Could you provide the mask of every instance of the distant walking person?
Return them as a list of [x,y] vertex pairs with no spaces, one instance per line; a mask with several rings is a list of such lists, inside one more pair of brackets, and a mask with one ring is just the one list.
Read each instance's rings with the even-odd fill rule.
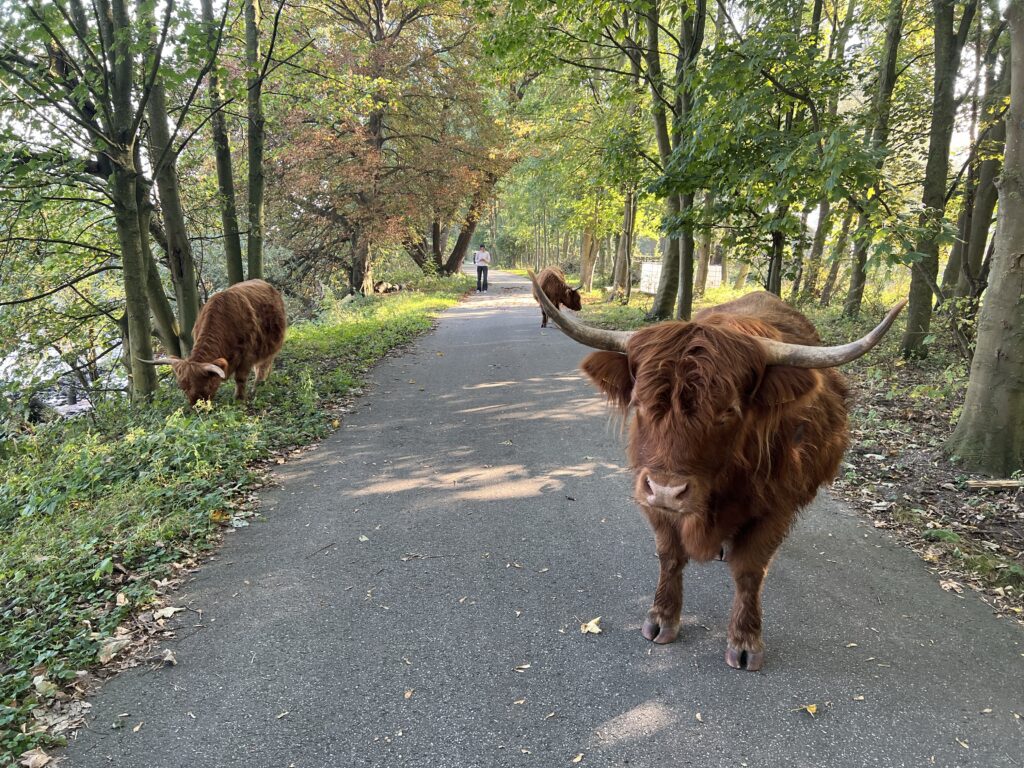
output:
[[473,260],[477,270],[477,292],[487,292],[488,288],[488,283],[487,279],[488,273],[488,268],[491,262],[491,255],[486,249],[485,244],[482,243],[474,254]]

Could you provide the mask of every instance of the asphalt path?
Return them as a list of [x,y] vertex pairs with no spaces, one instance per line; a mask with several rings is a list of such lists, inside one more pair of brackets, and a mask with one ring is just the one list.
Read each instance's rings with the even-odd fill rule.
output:
[[[375,368],[370,387],[338,431],[315,449],[279,468],[276,487],[262,495],[263,519],[228,538],[222,550],[177,594],[179,638],[169,643],[179,665],[131,670],[109,681],[93,701],[92,718],[63,754],[69,767],[161,768],[203,766],[226,768],[597,766],[1024,766],[1024,633],[971,595],[944,591],[922,562],[824,492],[803,516],[771,567],[764,594],[766,657],[762,672],[736,671],[723,663],[732,583],[721,562],[687,568],[683,629],[675,644],[655,647],[639,634],[658,576],[652,534],[632,502],[620,428],[577,367],[585,351],[554,328],[539,330],[540,313],[524,280],[492,269],[491,289],[444,313],[435,331]],[[601,635],[581,634],[579,625],[600,616]]]

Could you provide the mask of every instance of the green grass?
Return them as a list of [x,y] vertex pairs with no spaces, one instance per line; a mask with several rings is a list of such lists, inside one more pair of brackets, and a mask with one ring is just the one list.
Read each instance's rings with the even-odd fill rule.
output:
[[260,476],[256,463],[287,447],[309,443],[331,431],[333,417],[327,407],[360,383],[367,368],[390,350],[430,328],[435,313],[455,303],[469,285],[468,279],[433,280],[425,293],[412,292],[364,299],[328,309],[321,320],[293,326],[271,378],[259,388],[250,406],[235,405],[231,383],[223,387],[212,409],[187,410],[182,394],[168,379],[154,404],[132,409],[121,401],[100,405],[91,415],[41,426],[31,434],[0,444],[0,635],[0,766],[14,765],[23,751],[55,743],[46,733],[34,733],[32,712],[74,681],[79,671],[94,666],[105,637],[154,598],[153,581],[171,573],[171,565],[211,546],[242,491]]

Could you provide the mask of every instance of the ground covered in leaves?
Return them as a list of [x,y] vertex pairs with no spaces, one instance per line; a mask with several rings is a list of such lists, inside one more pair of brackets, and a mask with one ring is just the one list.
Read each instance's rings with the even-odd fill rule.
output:
[[[968,365],[945,337],[944,318],[935,318],[935,338],[928,358],[914,363],[903,362],[898,355],[899,325],[874,352],[843,368],[851,388],[851,446],[832,492],[848,501],[876,527],[887,530],[929,564],[942,588],[960,594],[973,590],[1000,615],[1024,622],[1024,487],[971,487],[986,478],[966,472],[942,450],[955,425],[966,389]],[[884,315],[888,304],[877,299],[867,302],[858,321],[842,317],[838,308],[802,307],[818,328],[826,343],[844,343],[867,332]],[[582,317],[590,323],[622,329],[641,327],[652,299],[635,294],[629,306],[605,302],[597,291],[589,296]],[[696,304],[697,309],[726,301],[739,295],[727,289],[717,289]]]
[[283,463],[298,446],[308,445],[338,426],[347,400],[357,394],[364,372],[385,354],[430,328],[438,311],[454,304],[469,287],[469,279],[456,278],[423,283],[421,289],[324,307],[319,320],[293,325],[272,376],[258,389],[250,404],[234,403],[230,386],[223,387],[212,408],[187,409],[170,376],[153,404],[131,407],[119,398],[98,403],[93,411],[69,420],[40,425],[7,425],[8,438],[0,441],[0,613],[0,766],[43,766],[50,760],[44,751],[81,722],[90,705],[83,697],[99,679],[127,664],[175,664],[175,658],[155,644],[167,636],[166,620],[180,609],[166,606],[164,596],[175,589],[224,533],[247,526],[256,512],[256,494],[269,463]]

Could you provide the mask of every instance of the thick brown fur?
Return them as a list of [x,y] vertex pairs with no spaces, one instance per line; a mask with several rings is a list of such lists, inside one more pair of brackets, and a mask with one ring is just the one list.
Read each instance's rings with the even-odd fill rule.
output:
[[[236,284],[212,296],[201,309],[193,330],[194,344],[188,359],[174,359],[172,366],[179,384],[192,406],[199,400],[212,400],[222,382],[233,375],[236,383],[235,399],[244,400],[246,396],[246,382],[251,372],[256,371],[257,383],[266,379],[284,340],[287,323],[286,311],[280,293],[267,282],[256,279]],[[211,364],[224,372],[224,377],[211,368]]]
[[[537,281],[541,289],[556,308],[563,306],[578,312],[581,308],[581,299],[578,289],[573,289],[568,286],[563,272],[556,267],[546,267],[537,276]],[[548,316],[542,308],[542,328],[547,327]]]
[[737,586],[728,636],[727,663],[756,670],[762,662],[760,591],[770,561],[793,524],[798,510],[812,501],[819,487],[834,479],[848,443],[846,385],[836,369],[807,369],[768,365],[755,336],[808,345],[821,344],[817,332],[806,318],[771,294],[757,293],[698,313],[691,322],[667,322],[637,331],[629,340],[626,353],[595,352],[582,361],[583,370],[620,409],[632,411],[627,452],[635,475],[635,496],[654,529],[661,573],[654,603],[644,627],[644,635],[657,642],[671,642],[677,634],[682,604],[682,570],[688,560],[706,561],[726,553]]

